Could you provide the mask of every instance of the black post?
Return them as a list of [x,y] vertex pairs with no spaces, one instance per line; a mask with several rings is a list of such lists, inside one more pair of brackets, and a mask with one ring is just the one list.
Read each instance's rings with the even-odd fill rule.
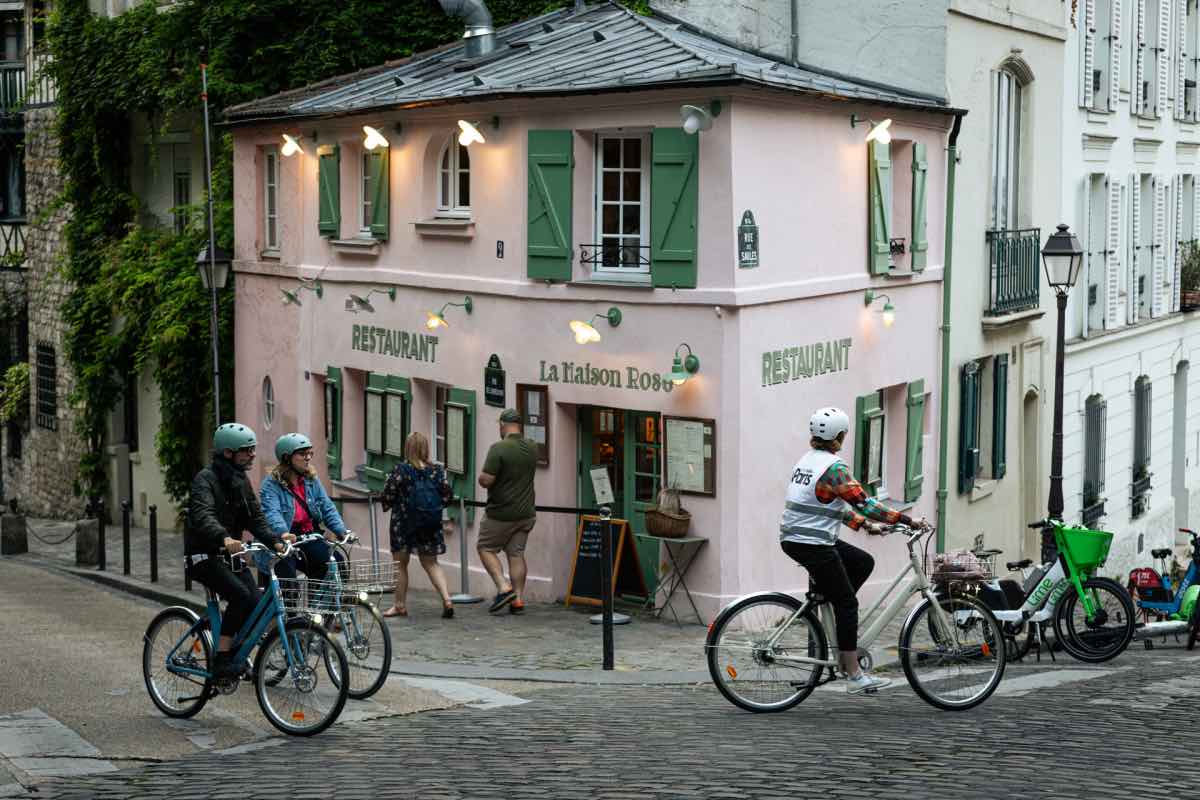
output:
[[150,550],[150,568],[151,582],[155,584],[158,580],[157,549],[157,512],[156,505],[149,505],[149,528]]
[[601,580],[603,647],[603,670],[614,670],[613,616],[612,555],[612,536],[611,511],[608,506],[601,506],[600,513],[603,524],[601,550]]
[[131,503],[127,500],[121,501],[122,517],[122,537],[123,575],[130,575],[130,538],[131,516]]
[[101,572],[106,570],[106,525],[103,498],[96,498],[93,502],[93,506],[98,524],[98,568]]
[[1062,484],[1063,460],[1063,394],[1065,351],[1065,316],[1067,304],[1067,291],[1058,291],[1057,296],[1057,338],[1055,368],[1055,384],[1050,482],[1047,511],[1049,519],[1061,521],[1064,507]]

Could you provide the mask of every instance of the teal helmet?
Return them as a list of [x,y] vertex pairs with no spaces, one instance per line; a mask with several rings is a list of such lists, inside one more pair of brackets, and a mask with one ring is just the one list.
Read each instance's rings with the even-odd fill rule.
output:
[[247,426],[235,422],[222,424],[214,431],[213,446],[218,453],[227,449],[235,451],[247,447],[256,446],[256,433]]
[[277,460],[281,463],[285,463],[295,451],[313,447],[311,442],[305,435],[298,433],[286,433],[277,440],[275,447],[275,453]]

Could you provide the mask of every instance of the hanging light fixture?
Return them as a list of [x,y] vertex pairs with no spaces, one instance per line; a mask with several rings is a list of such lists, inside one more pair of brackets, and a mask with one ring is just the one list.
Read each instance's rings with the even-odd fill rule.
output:
[[388,147],[389,143],[379,130],[373,127],[364,125],[362,129],[365,135],[364,148],[369,151],[372,151],[379,147]]
[[851,115],[851,125],[853,129],[860,123],[864,123],[871,126],[865,139],[866,142],[877,141],[883,144],[887,144],[891,142],[890,126],[892,123],[892,118],[886,118],[879,122],[875,122],[867,118]]
[[281,135],[284,143],[280,151],[284,157],[289,157],[295,154],[304,152],[299,143],[300,136],[294,136],[285,133]]
[[607,319],[611,327],[615,327],[620,324],[622,317],[621,311],[615,307],[611,307],[606,313],[594,315],[589,321],[573,320],[568,325],[574,334],[576,343],[585,344],[601,341],[601,335],[591,323],[597,319]]
[[323,285],[318,281],[302,282],[296,288],[292,290],[281,288],[281,291],[284,297],[284,304],[294,304],[298,306],[303,306],[300,297],[300,292],[306,289],[312,291],[320,298],[323,296]]
[[470,296],[466,296],[463,303],[446,302],[438,312],[426,311],[426,321],[425,325],[427,329],[432,330],[448,327],[448,323],[445,318],[444,314],[448,307],[465,307],[466,313],[471,314],[473,310],[473,303]]
[[364,295],[350,294],[347,303],[346,309],[355,313],[361,310],[373,313],[375,310],[374,306],[369,302],[369,298],[375,293],[386,294],[393,303],[396,298],[397,290],[395,286],[385,288],[374,287]]
[[476,124],[460,119],[457,123],[460,129],[460,134],[458,138],[459,143],[463,146],[469,147],[472,143],[485,143],[486,141]]
[[890,301],[890,297],[885,294],[877,294],[873,289],[866,289],[864,300],[864,305],[869,306],[877,299],[883,299],[884,303],[881,309],[882,320],[885,327],[889,327],[895,322],[895,308]]
[[[665,376],[673,385],[678,386],[683,384],[699,370],[700,364],[698,357],[694,355],[688,343],[681,343],[675,350],[671,371]],[[687,348],[688,353],[686,357],[680,358],[680,348]]]

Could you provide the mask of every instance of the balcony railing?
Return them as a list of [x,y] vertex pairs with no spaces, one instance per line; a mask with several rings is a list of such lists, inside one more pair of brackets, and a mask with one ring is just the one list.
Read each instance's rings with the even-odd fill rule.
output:
[[1040,257],[1040,228],[1007,230],[988,230],[987,237],[990,271],[990,288],[987,315],[1001,315],[1038,308],[1040,295],[1039,261]]
[[[38,52],[29,52],[27,61],[0,61],[0,114],[16,114],[31,106],[47,106],[54,102],[55,94],[46,69],[49,60],[47,56]],[[32,86],[29,78],[32,74]]]
[[21,268],[25,266],[25,220],[0,220],[0,268]]
[[24,106],[27,91],[26,68],[24,61],[0,61],[0,113],[12,113]]

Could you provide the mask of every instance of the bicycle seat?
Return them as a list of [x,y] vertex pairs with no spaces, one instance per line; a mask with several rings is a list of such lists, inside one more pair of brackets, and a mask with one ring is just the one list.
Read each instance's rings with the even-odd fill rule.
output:
[[1171,556],[1174,551],[1170,548],[1152,549],[1151,554],[1153,558],[1167,558]]
[[1027,558],[1019,561],[1011,562],[1007,562],[1006,567],[1009,571],[1016,571],[1032,565],[1033,561]]

